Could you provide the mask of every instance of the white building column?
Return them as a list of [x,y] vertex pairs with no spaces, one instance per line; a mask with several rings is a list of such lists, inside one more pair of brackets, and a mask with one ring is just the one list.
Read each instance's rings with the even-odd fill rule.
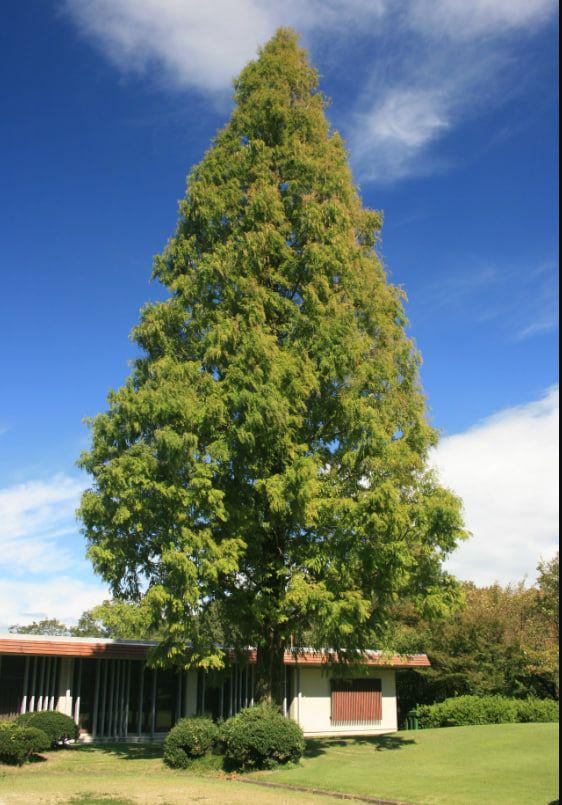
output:
[[72,684],[74,665],[74,658],[68,657],[60,657],[60,667],[58,685],[58,689],[56,692],[56,710],[67,715],[72,716]]

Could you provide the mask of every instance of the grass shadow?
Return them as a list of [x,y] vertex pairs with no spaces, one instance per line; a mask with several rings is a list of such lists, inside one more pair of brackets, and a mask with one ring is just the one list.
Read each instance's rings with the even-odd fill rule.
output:
[[109,805],[134,805],[134,801],[132,800],[114,796],[109,794],[108,795],[85,792],[86,793],[79,794],[66,801],[71,805]]
[[[75,751],[86,754],[103,754],[128,761],[143,760],[163,760],[163,743],[93,743],[91,744],[84,744],[75,748]],[[229,773],[236,770],[236,766],[220,753],[212,752],[202,757],[192,760],[184,771],[200,776],[213,775],[220,773]]]
[[333,748],[371,747],[376,751],[386,751],[402,749],[417,743],[414,739],[407,739],[397,735],[389,734],[388,735],[370,736],[360,736],[344,738],[308,738],[306,742],[305,758],[313,758],[321,756]]
[[163,743],[93,743],[91,744],[83,744],[74,748],[74,750],[83,753],[90,753],[94,752],[107,754],[127,760],[148,760],[162,758],[163,754]]
[[48,759],[49,758],[41,754],[33,754],[28,758],[27,762],[30,764],[34,764],[47,762]]

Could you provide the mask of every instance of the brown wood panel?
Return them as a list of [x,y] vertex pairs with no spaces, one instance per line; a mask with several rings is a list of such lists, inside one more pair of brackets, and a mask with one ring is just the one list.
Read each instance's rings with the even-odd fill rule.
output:
[[68,641],[11,640],[7,638],[0,638],[0,654],[33,655],[43,656],[94,657],[116,659],[145,659],[151,646],[108,643],[75,643]]
[[[369,666],[382,668],[386,667],[393,668],[426,667],[430,667],[430,662],[427,656],[423,654],[419,655],[402,656],[398,655],[386,655],[381,653],[380,655],[371,654],[363,657],[360,664]],[[302,652],[294,651],[292,652],[285,652],[284,664],[306,666],[318,666],[346,661],[344,659],[340,659],[337,654],[325,652]]]
[[353,723],[369,723],[382,721],[382,687],[380,679],[356,679],[352,680],[333,680],[331,698],[331,721],[340,724]]
[[[93,657],[117,659],[146,659],[152,645],[117,643],[75,642],[71,639],[63,639],[50,641],[13,639],[7,636],[0,638],[0,654],[43,655],[77,657]],[[427,667],[431,664],[425,654],[403,656],[371,653],[363,656],[360,664],[372,667],[406,668],[417,667]],[[346,661],[333,652],[293,650],[285,652],[284,661],[285,665],[312,666],[321,666]],[[249,663],[256,663],[256,649],[249,649],[247,654]],[[235,655],[232,651],[229,655],[233,661]]]

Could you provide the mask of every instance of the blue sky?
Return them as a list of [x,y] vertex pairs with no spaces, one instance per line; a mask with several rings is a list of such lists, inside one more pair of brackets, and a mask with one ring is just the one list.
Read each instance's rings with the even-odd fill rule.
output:
[[[103,585],[91,573],[73,511],[85,481],[73,464],[89,438],[82,419],[103,409],[107,391],[124,381],[134,349],[127,337],[142,304],[164,294],[150,279],[151,260],[172,233],[186,175],[230,113],[230,80],[280,24],[296,26],[320,71],[323,91],[332,99],[329,117],[348,142],[354,174],[366,204],[385,211],[382,253],[392,280],[407,290],[411,332],[424,356],[423,379],[434,424],[444,432],[443,442],[433,458],[444,479],[463,495],[473,539],[451,563],[465,579],[510,581],[533,572],[540,555],[551,556],[558,533],[554,442],[557,434],[557,275],[556,16],[552,0],[480,0],[472,5],[453,0],[341,0],[295,2],[156,0],[22,0],[5,8],[0,49],[3,112],[0,130],[2,273],[0,327],[4,351],[0,405],[0,626],[49,614],[70,620],[104,596]],[[75,579],[73,600],[61,600],[61,585],[68,576]]]

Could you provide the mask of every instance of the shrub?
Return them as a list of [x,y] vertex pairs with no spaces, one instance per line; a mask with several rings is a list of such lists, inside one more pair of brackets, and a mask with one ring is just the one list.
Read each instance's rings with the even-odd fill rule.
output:
[[47,751],[50,747],[50,741],[47,735],[41,730],[33,727],[21,726],[14,722],[10,722],[0,728],[0,762],[10,764],[21,765],[33,755],[40,752]]
[[420,706],[412,712],[418,717],[420,728],[480,725],[506,723],[538,721],[558,721],[558,704],[552,700],[526,699],[520,700],[502,696],[473,696],[467,695],[451,698],[437,704]]
[[226,757],[236,766],[243,769],[260,768],[273,768],[279,764],[298,761],[302,756],[305,747],[302,729],[293,721],[284,717],[276,708],[266,704],[261,704],[242,711],[227,721],[222,728],[221,737]]
[[78,726],[71,717],[56,711],[42,711],[22,714],[17,718],[15,723],[21,726],[25,726],[34,727],[43,731],[48,737],[52,747],[67,743],[68,740],[76,740],[79,736],[79,730]]
[[557,722],[559,719],[559,702],[549,699],[539,699],[530,697],[517,702],[518,716],[518,721],[523,722]]
[[210,718],[206,717],[182,718],[172,729],[167,736],[164,743],[164,763],[173,768],[186,768],[193,759],[204,755],[209,752],[217,740],[219,732],[218,728]]

